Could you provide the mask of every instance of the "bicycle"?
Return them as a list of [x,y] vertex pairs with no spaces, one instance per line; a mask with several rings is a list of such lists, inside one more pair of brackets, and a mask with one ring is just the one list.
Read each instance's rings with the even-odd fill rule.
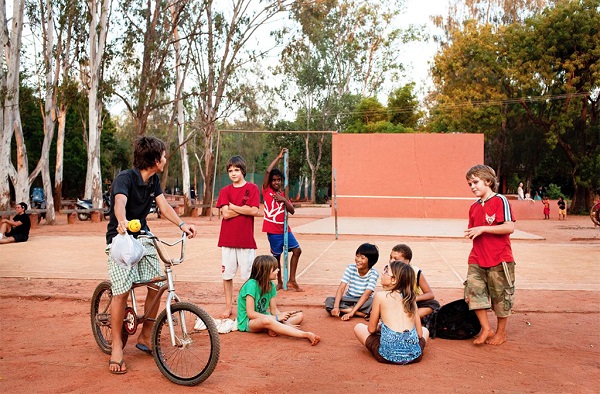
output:
[[593,222],[595,226],[600,226],[600,201],[599,199],[592,207],[590,211],[590,217]]
[[[127,305],[123,325],[120,332],[124,348],[129,336],[135,333],[139,324],[154,320],[152,339],[152,355],[161,373],[172,382],[180,385],[193,386],[205,381],[213,372],[218,362],[220,351],[219,333],[213,320],[208,313],[193,303],[182,302],[175,292],[174,280],[172,267],[183,262],[187,236],[185,231],[177,241],[169,244],[150,233],[142,234],[138,237],[151,239],[164,265],[165,275],[153,278],[146,282],[135,282],[128,295],[132,306]],[[91,304],[91,324],[94,337],[101,350],[107,354],[111,354],[112,332],[110,321],[110,309],[112,297],[110,281],[103,281],[96,288],[93,294]],[[150,310],[159,302],[164,292],[167,291],[165,308],[155,320],[143,314],[139,316],[135,292],[135,288],[148,287],[160,281],[167,281],[158,290],[157,295],[146,310]],[[160,244],[172,247],[181,243],[181,250],[179,259],[170,259]]]

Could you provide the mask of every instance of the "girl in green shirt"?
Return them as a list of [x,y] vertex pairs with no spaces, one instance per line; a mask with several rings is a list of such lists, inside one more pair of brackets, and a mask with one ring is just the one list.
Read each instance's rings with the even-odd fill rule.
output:
[[262,255],[256,257],[253,263],[250,277],[244,284],[240,290],[238,298],[238,314],[237,319],[239,331],[254,332],[268,332],[272,337],[280,334],[295,337],[308,339],[315,346],[320,340],[319,336],[311,332],[306,332],[298,329],[303,319],[303,312],[297,311],[280,312],[275,301],[276,289],[272,280],[276,280],[279,269],[277,261],[273,256]]

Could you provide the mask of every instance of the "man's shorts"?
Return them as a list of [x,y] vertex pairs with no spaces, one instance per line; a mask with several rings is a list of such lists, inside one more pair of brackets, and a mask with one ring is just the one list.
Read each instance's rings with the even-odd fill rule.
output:
[[506,263],[513,286],[510,286],[505,274],[502,264],[489,268],[482,268],[476,264],[469,264],[464,293],[465,300],[469,305],[470,310],[494,308],[493,309],[497,317],[506,317],[510,316],[512,307],[514,302],[514,296],[515,262]]
[[[270,250],[272,255],[277,258],[279,256],[283,253],[284,241],[284,234],[278,234],[266,233],[270,244]],[[288,251],[294,249],[301,247],[298,242],[292,233],[288,231]]]
[[[125,267],[113,261],[110,255],[110,244],[106,247],[105,251],[108,256],[108,272],[112,287],[112,292],[114,296],[128,292],[131,288],[134,282],[144,282],[162,275],[160,267],[160,261],[152,240],[146,239],[139,239],[144,249],[144,254],[141,260],[137,264],[130,268]],[[163,282],[157,282],[155,286],[161,286]]]
[[20,233],[18,233],[12,234],[12,231],[9,232],[4,235],[7,237],[13,237],[15,241],[15,243],[24,242],[25,242],[28,240],[28,236],[24,234]]
[[[370,334],[365,341],[365,345],[372,354],[377,361],[381,363],[396,364],[400,364],[388,360],[382,357],[379,352],[381,334],[378,330],[378,332]],[[415,359],[405,364],[416,363],[421,361],[426,343],[425,338],[421,337],[419,340],[419,345],[421,349],[421,355]]]
[[565,209],[559,209],[559,215],[562,215],[566,217],[567,213],[567,210]]
[[223,280],[231,280],[235,277],[238,267],[240,268],[240,278],[245,281],[250,277],[252,266],[256,253],[256,249],[222,247],[222,276]]

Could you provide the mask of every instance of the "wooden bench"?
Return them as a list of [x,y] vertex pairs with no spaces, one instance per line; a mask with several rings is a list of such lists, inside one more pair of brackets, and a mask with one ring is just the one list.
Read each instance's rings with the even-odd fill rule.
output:
[[[24,212],[29,215],[30,218],[31,228],[36,228],[40,221],[41,214],[45,214],[47,211],[47,209],[30,209]],[[7,210],[3,211],[0,211],[0,218],[5,219],[11,219],[16,215],[16,211],[12,210]]]
[[93,208],[89,209],[68,209],[64,210],[68,217],[68,223],[71,224],[75,223],[78,219],[78,214],[82,213],[83,214],[90,214],[91,222],[96,223],[102,221],[105,213],[108,212],[105,208]]

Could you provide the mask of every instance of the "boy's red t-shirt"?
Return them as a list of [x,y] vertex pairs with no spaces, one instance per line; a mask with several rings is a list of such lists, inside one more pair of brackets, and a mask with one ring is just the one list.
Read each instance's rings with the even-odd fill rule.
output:
[[[509,262],[514,262],[510,241],[510,234],[496,234],[484,233],[473,239],[473,246],[468,259],[468,264],[477,264],[483,268],[495,267],[504,261]],[[483,226],[490,226],[499,225],[505,222],[511,221],[515,221],[510,204],[504,195],[496,194],[484,203],[479,199],[471,205],[469,213],[469,221],[468,228]]]
[[[240,248],[251,249],[258,249],[254,237],[254,216],[240,215],[227,220],[222,219],[218,245],[220,247]],[[220,208],[231,203],[238,206],[242,206],[259,207],[260,201],[258,188],[254,183],[247,182],[241,187],[235,187],[231,184],[224,187],[220,191],[216,207]]]
[[[285,203],[277,201],[273,198],[273,194],[277,193],[283,195],[281,191],[277,192],[269,186],[263,189],[264,209],[264,217],[262,231],[271,234],[283,234],[284,229]],[[291,232],[291,228],[288,222],[288,232]]]

